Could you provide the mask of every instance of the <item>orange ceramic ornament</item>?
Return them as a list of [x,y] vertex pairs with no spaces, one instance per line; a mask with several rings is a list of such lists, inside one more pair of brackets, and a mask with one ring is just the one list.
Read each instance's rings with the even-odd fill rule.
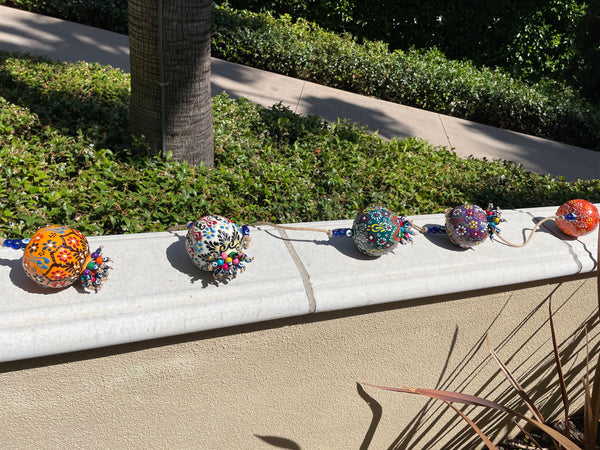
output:
[[573,237],[578,237],[591,232],[598,226],[599,220],[599,214],[597,208],[593,204],[588,201],[580,199],[574,199],[562,204],[558,209],[556,213],[556,222],[559,228],[566,234]]
[[109,267],[105,264],[110,260],[100,256],[100,249],[90,255],[88,240],[78,231],[66,226],[59,226],[53,225],[38,230],[31,238],[24,251],[23,262],[23,267],[28,277],[42,287],[61,288],[68,286],[80,279],[85,288],[91,288],[97,291],[101,284],[102,278],[106,278]]

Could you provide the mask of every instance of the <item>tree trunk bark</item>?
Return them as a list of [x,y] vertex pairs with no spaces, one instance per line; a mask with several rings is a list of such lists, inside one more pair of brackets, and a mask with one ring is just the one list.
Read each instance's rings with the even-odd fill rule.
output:
[[213,131],[210,78],[211,64],[210,54],[211,0],[163,0],[129,0],[128,4],[131,75],[130,124],[133,136],[143,136],[155,153],[171,153],[175,159],[193,164],[204,163],[211,168],[214,162]]

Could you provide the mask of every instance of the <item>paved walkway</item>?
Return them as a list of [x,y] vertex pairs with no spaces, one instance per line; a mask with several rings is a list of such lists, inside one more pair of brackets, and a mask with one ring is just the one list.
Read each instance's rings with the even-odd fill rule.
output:
[[[461,119],[375,99],[224,61],[213,58],[212,73],[212,95],[225,91],[232,97],[245,97],[265,106],[281,102],[297,113],[318,115],[332,121],[339,117],[364,124],[385,138],[415,136],[427,139],[431,144],[453,147],[460,156],[494,159],[506,159],[520,163],[527,169],[538,173],[560,175],[569,180],[600,178],[600,153],[573,146],[479,124]],[[87,61],[111,65],[129,72],[129,48],[127,36],[87,26],[0,6],[0,49],[42,55],[61,61]]]

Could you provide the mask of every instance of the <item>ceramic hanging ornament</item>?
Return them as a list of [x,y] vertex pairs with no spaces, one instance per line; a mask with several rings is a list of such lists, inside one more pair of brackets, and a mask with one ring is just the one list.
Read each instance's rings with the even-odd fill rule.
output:
[[558,209],[556,213],[556,225],[566,234],[573,237],[578,237],[589,233],[597,228],[599,221],[599,214],[595,205],[588,201],[580,199],[573,199],[562,204]]
[[245,270],[246,264],[253,260],[244,253],[250,242],[248,226],[240,226],[229,219],[219,215],[208,215],[200,218],[196,221],[189,224],[185,245],[186,251],[196,266],[202,270],[211,272],[216,280],[221,281],[234,278]]
[[90,252],[89,244],[85,236],[78,231],[66,226],[50,225],[39,230],[29,239],[3,239],[3,246],[24,250],[22,265],[27,276],[40,286],[48,288],[64,288],[80,280],[82,287],[87,291],[98,291],[108,276],[108,272],[111,268],[108,264],[111,259],[102,256],[102,248],[98,248],[95,252]]
[[404,217],[398,216],[386,208],[379,206],[371,206],[359,212],[355,219],[351,230],[351,234],[353,241],[360,252],[370,256],[380,256],[390,252],[396,248],[399,243],[404,244],[413,241],[412,236],[414,233],[411,228],[411,223]]
[[499,209],[495,208],[491,205],[485,210],[478,206],[473,204],[466,204],[454,208],[447,212],[446,217],[445,230],[448,237],[452,243],[462,248],[471,248],[482,243],[488,237],[493,238],[494,234],[500,231],[497,227],[502,220],[500,217],[501,213]]

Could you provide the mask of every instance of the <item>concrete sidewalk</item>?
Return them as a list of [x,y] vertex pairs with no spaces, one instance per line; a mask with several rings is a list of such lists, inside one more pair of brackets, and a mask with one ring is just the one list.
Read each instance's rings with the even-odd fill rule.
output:
[[[281,102],[297,113],[318,115],[330,121],[340,118],[363,124],[384,138],[415,136],[426,139],[432,144],[454,148],[459,156],[511,160],[522,164],[524,168],[534,172],[564,176],[567,180],[600,178],[600,153],[573,146],[484,125],[453,117],[359,95],[213,58],[211,83],[213,96],[225,90],[231,97],[245,97],[264,106],[269,106]],[[0,6],[0,49],[47,56],[55,60],[99,62],[129,71],[129,48],[127,36],[87,26]]]

